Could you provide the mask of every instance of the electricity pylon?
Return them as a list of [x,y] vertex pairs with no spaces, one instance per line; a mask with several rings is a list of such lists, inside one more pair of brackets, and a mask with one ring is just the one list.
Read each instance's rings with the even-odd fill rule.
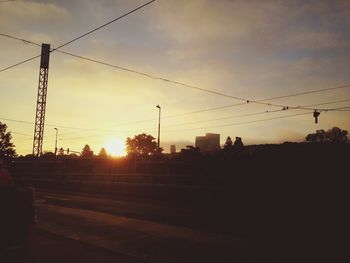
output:
[[42,153],[43,138],[44,130],[45,119],[46,101],[47,94],[48,78],[49,62],[50,48],[50,44],[42,44],[41,55],[40,69],[39,76],[39,80],[37,100],[34,135],[33,146],[33,155],[39,157]]

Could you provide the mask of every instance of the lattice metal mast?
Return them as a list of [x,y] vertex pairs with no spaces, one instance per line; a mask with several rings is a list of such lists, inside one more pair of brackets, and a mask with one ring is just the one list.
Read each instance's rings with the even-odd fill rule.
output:
[[44,130],[45,119],[46,101],[47,94],[48,78],[49,62],[50,48],[50,44],[42,44],[41,55],[39,78],[37,101],[36,111],[35,124],[34,136],[33,145],[33,156],[40,156],[42,153],[43,138]]

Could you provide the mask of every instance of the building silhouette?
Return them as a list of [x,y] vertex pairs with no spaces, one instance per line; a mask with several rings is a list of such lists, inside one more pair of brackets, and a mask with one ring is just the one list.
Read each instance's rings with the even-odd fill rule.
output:
[[170,152],[171,154],[175,154],[176,152],[176,146],[174,145],[170,145]]
[[207,132],[205,136],[197,136],[195,139],[195,147],[198,147],[201,153],[207,153],[214,152],[220,150],[220,134],[208,133]]

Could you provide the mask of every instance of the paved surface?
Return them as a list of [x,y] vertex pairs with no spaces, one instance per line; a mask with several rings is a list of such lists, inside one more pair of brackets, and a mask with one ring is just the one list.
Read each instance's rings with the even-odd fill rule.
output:
[[13,248],[2,255],[0,262],[100,262],[241,262],[304,262],[325,261],[349,262],[342,261],[343,257],[338,251],[346,251],[345,244],[337,233],[333,238],[331,233],[309,233],[307,237],[290,241],[282,240],[272,240],[268,237],[257,239],[229,231],[221,231],[226,228],[219,225],[221,221],[224,226],[229,223],[222,215],[216,215],[208,211],[184,204],[173,204],[160,200],[149,200],[126,197],[112,197],[97,195],[70,193],[61,193],[41,190],[36,193],[36,206],[38,217],[38,224],[31,229],[27,249]]
[[81,242],[61,235],[57,235],[43,230],[39,227],[33,227],[30,231],[27,248],[14,247],[7,250],[1,257],[0,262],[12,263],[22,262],[35,263],[68,263],[72,262],[76,263],[81,262],[90,262],[113,263],[111,262],[132,263],[143,262],[131,257],[108,250],[102,248],[97,246],[91,245],[85,242]]
[[[167,207],[165,203],[158,202],[152,203],[139,200],[112,200],[107,198],[85,195],[58,194],[39,192],[37,196],[37,207],[39,220],[38,229],[62,237],[69,238],[71,242],[75,241],[79,243],[102,249],[100,252],[107,251],[116,255],[122,255],[126,258],[122,262],[133,260],[141,262],[254,262],[265,259],[271,262],[282,262],[279,253],[274,249],[263,244],[225,234],[199,230],[194,227],[184,226],[184,222],[179,213],[184,217],[200,220],[202,215],[195,215],[185,208]],[[178,225],[168,223],[170,217],[175,221],[179,219]],[[84,252],[77,250],[76,254],[80,256]],[[107,253],[106,260],[114,256]],[[91,262],[99,262],[90,257]],[[153,220],[158,217],[164,220]]]

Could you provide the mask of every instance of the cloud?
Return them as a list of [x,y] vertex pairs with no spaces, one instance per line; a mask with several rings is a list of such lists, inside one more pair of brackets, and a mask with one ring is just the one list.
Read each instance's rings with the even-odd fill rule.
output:
[[262,4],[255,1],[255,6],[247,4],[243,1],[221,1],[219,2],[200,0],[195,1],[178,1],[164,7],[163,12],[158,14],[158,19],[162,22],[155,25],[155,28],[161,31],[178,43],[182,43],[199,42],[223,38],[238,39],[246,36],[259,29],[267,27],[270,23],[268,17],[265,13],[271,12],[279,6],[266,3]]
[[16,22],[27,26],[29,22],[30,23],[34,23],[39,22],[43,23],[43,27],[47,23],[61,23],[72,17],[69,11],[63,8],[51,3],[40,3],[28,1],[19,1],[11,5],[9,5],[5,8],[0,8],[0,15],[2,18],[3,23],[8,23],[7,27],[8,26]]
[[344,47],[350,45],[350,41],[342,38],[339,34],[332,32],[327,32],[297,31],[287,36],[284,41],[284,44],[294,48],[303,49],[309,49],[318,50],[322,49],[339,48]]
[[[209,50],[227,50],[241,52],[245,50],[261,52],[263,50],[275,51],[276,48],[300,48],[319,49],[337,47],[344,44],[343,34],[334,32],[332,26],[325,26],[327,22],[323,22],[321,18],[329,21],[337,17],[339,23],[346,19],[341,8],[331,9],[321,1],[315,2],[311,5],[300,2],[254,1],[216,1],[196,0],[194,1],[179,1],[163,4],[162,11],[156,14],[155,22],[152,26],[155,32],[159,32],[165,37],[171,39],[171,46],[174,50],[169,51],[170,54],[176,54],[176,50],[190,49],[196,57],[199,51],[204,55]],[[313,17],[309,16],[312,11]]]

